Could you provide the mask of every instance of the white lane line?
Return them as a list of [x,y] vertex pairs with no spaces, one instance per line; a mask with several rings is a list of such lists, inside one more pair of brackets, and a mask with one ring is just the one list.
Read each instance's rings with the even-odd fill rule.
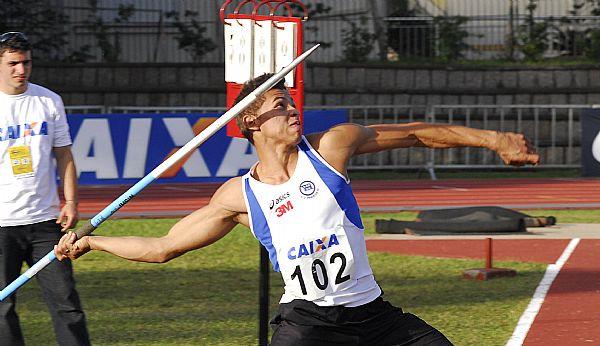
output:
[[579,237],[571,240],[556,263],[548,265],[547,269],[528,306],[520,318],[514,331],[506,346],[518,346],[522,345],[527,334],[535,318],[539,311],[547,293],[551,285],[561,269],[573,252],[580,240]]

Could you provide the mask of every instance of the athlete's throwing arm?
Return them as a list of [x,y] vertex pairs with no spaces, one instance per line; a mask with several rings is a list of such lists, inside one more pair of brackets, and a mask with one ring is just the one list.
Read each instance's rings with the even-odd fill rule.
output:
[[[354,155],[407,147],[424,146],[435,148],[468,147],[484,147],[496,151],[506,164],[518,166],[539,163],[539,157],[526,138],[519,134],[480,130],[457,126],[437,124],[414,123],[398,125],[393,124],[365,126],[353,124],[338,125],[327,131],[310,135],[306,137],[313,148],[336,170],[345,174],[349,159]],[[249,227],[247,209],[243,199],[242,177],[235,177],[223,184],[212,197],[208,205],[186,216],[173,226],[167,235],[159,238],[139,237],[118,237],[88,236],[76,241],[75,233],[71,232],[62,238],[56,249],[58,260],[68,258],[75,259],[91,250],[105,251],[126,259],[135,261],[164,263],[189,251],[209,245],[223,237],[238,223]]]

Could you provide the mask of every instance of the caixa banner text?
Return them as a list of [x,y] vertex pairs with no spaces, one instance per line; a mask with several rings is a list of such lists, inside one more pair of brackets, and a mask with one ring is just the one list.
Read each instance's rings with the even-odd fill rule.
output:
[[[134,184],[218,118],[219,114],[68,114],[68,120],[73,141],[72,149],[79,177],[79,184]],[[186,160],[165,172],[156,183],[211,182],[220,182],[244,173],[258,160],[253,146],[245,139],[227,137],[225,128],[221,130],[190,154]],[[336,124],[347,122],[348,115],[346,110],[304,111],[304,134],[326,130]]]

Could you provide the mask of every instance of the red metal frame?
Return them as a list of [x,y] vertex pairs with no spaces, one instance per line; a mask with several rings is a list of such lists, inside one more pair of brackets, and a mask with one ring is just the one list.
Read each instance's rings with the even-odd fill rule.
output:
[[[231,19],[251,19],[254,21],[259,21],[270,20],[275,27],[279,28],[275,22],[295,22],[297,25],[297,37],[296,56],[302,55],[303,50],[303,26],[302,22],[308,20],[308,11],[305,5],[298,0],[266,0],[260,1],[257,5],[257,0],[246,0],[242,2],[235,8],[234,12],[226,15],[225,13],[228,6],[233,0],[226,0],[220,10],[220,17],[222,22],[227,25],[224,18]],[[300,64],[295,70],[294,83],[294,87],[288,88],[291,96],[300,112],[300,120],[303,124],[304,90],[304,64]],[[244,85],[228,82],[226,84],[227,91],[226,102],[226,108],[231,108],[236,98]],[[233,137],[244,137],[233,119],[227,126],[227,135]],[[304,11],[304,18],[290,16],[293,14],[291,5],[299,5]],[[243,13],[239,13],[242,7],[251,1],[254,6],[251,14]],[[289,16],[274,15],[281,6],[285,6]],[[265,5],[269,7],[269,15],[262,15],[258,14],[259,9]],[[278,3],[272,7],[271,3]]]

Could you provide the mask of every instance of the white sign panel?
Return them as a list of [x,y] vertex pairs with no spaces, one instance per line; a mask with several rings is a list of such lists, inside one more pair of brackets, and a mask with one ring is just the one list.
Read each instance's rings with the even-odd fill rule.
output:
[[266,73],[271,73],[275,72],[274,55],[274,28],[271,21],[256,21],[254,28],[254,77],[262,75]]
[[224,28],[225,50],[225,81],[242,84],[249,80],[253,77],[253,27],[251,19],[226,19]]
[[[275,70],[278,71],[291,63],[296,56],[296,36],[297,24],[292,22],[277,22],[278,27],[275,31]],[[287,75],[285,79],[285,85],[288,87],[294,87],[294,79],[295,72]]]

